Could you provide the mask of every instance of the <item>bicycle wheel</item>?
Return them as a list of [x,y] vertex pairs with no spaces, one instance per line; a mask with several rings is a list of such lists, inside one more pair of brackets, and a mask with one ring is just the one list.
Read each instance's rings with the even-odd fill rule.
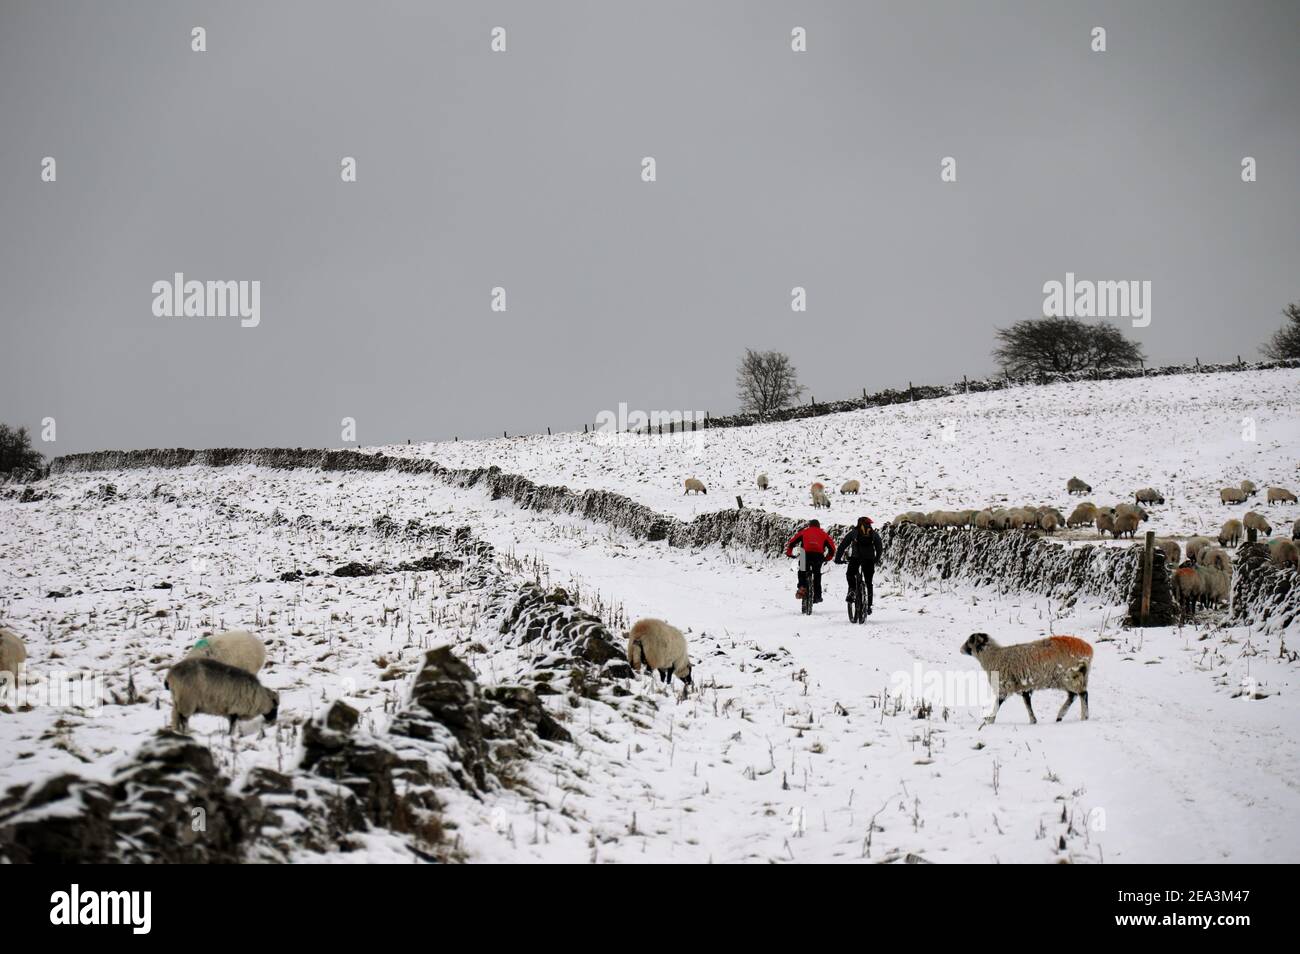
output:
[[857,612],[856,624],[864,624],[866,620],[866,599],[865,584],[860,578],[855,590],[855,601]]
[[858,602],[859,594],[856,587],[850,591],[850,599],[846,601],[847,611],[849,620],[852,624],[858,622]]

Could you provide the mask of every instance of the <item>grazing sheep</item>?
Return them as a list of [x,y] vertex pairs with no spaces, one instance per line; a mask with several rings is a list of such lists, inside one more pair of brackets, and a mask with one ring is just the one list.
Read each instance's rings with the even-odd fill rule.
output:
[[[23,640],[13,631],[5,627],[0,627],[0,689],[10,683],[16,690],[27,658],[27,652]],[[12,678],[6,678],[6,674]]]
[[1084,495],[1091,493],[1092,487],[1077,477],[1071,477],[1067,483],[1067,490],[1069,494],[1073,495],[1075,494]]
[[1293,525],[1292,530],[1292,540],[1300,540],[1300,518],[1298,518]]
[[758,475],[756,483],[759,490],[766,490],[769,486],[769,479],[765,472]]
[[1137,514],[1129,512],[1123,512],[1116,515],[1112,531],[1114,538],[1120,538],[1127,534],[1128,538],[1133,538],[1140,522],[1140,518]]
[[991,510],[985,509],[979,511],[975,514],[973,522],[976,529],[992,529],[993,525],[993,514]]
[[991,529],[998,531],[1004,531],[1010,528],[1010,514],[1006,509],[998,508],[992,514]]
[[1222,526],[1218,540],[1220,546],[1231,546],[1235,547],[1239,545],[1244,532],[1242,523],[1239,519],[1232,518],[1225,522]]
[[689,494],[692,490],[699,494],[703,494],[707,495],[707,490],[704,484],[696,478],[689,478],[685,480],[685,488],[684,495]]
[[1211,546],[1212,542],[1209,538],[1202,536],[1194,536],[1185,544],[1186,559],[1195,562],[1200,551],[1206,547]]
[[1283,566],[1300,567],[1300,550],[1294,542],[1281,537],[1268,543],[1269,549],[1270,562],[1276,565]]
[[1040,689],[1058,689],[1067,692],[1067,698],[1056,719],[1061,722],[1077,694],[1081,698],[1082,719],[1088,719],[1088,679],[1092,663],[1093,649],[1087,642],[1072,636],[1055,636],[1034,642],[1003,647],[982,632],[970,636],[961,649],[962,654],[974,656],[988,675],[996,696],[994,710],[986,719],[986,724],[994,722],[1004,698],[1017,691],[1023,698],[1032,724],[1037,722],[1031,703],[1031,692]]
[[1248,496],[1252,496],[1257,493],[1257,487],[1251,480],[1243,480],[1240,485],[1240,490]]
[[1231,487],[1221,489],[1219,494],[1221,501],[1224,505],[1245,503],[1247,495],[1241,488]]
[[1096,521],[1097,507],[1088,501],[1077,505],[1073,510],[1066,522],[1066,527],[1071,528],[1086,526],[1090,526]]
[[1095,518],[1095,524],[1097,528],[1099,537],[1103,537],[1108,530],[1115,537],[1115,525],[1116,517],[1111,511],[1098,511]]
[[1166,538],[1157,538],[1154,544],[1164,552],[1166,559],[1166,565],[1170,567],[1177,566],[1181,561],[1181,549],[1177,541]]
[[815,485],[812,489],[811,493],[812,499],[812,504],[814,508],[822,507],[830,509],[831,504],[829,498],[823,489],[819,485]]
[[1147,521],[1149,517],[1145,509],[1138,504],[1130,504],[1125,502],[1117,505],[1114,510],[1117,517],[1124,513],[1135,515],[1141,521]]
[[1144,503],[1158,505],[1162,505],[1166,502],[1163,494],[1157,490],[1149,487],[1135,491],[1135,501],[1139,504]]
[[172,695],[173,706],[172,727],[179,732],[186,732],[189,718],[197,713],[228,717],[232,734],[238,720],[264,716],[266,721],[273,723],[278,715],[279,695],[263,686],[255,676],[237,667],[209,658],[198,657],[183,660],[168,671],[165,682]]
[[1229,599],[1231,579],[1230,570],[1226,572],[1214,566],[1199,566],[1195,568],[1201,579],[1201,603],[1208,607],[1226,605]]
[[1254,530],[1257,532],[1263,532],[1266,537],[1271,535],[1272,527],[1264,516],[1254,511],[1251,511],[1246,513],[1243,519],[1243,525],[1246,530]]
[[1222,572],[1231,574],[1233,567],[1231,558],[1224,549],[1213,546],[1208,546],[1198,551],[1197,560],[1198,565],[1213,567]]
[[676,674],[688,689],[693,683],[686,639],[680,630],[661,620],[646,617],[635,623],[629,632],[628,649],[628,659],[633,671],[638,672],[644,662],[647,668],[656,671],[665,683],[670,682],[672,674]]
[[237,630],[223,633],[199,640],[187,654],[186,658],[211,658],[239,668],[251,674],[257,674],[265,663],[266,655],[265,645],[260,639],[248,631]]
[[1060,525],[1056,514],[1048,510],[1039,516],[1039,527],[1049,534],[1054,533]]
[[840,489],[840,494],[852,494],[856,495],[859,493],[860,485],[859,481],[855,479],[852,479],[845,482]]
[[1296,495],[1287,489],[1280,487],[1269,487],[1267,490],[1267,502],[1270,506],[1276,503],[1296,503],[1297,499]]

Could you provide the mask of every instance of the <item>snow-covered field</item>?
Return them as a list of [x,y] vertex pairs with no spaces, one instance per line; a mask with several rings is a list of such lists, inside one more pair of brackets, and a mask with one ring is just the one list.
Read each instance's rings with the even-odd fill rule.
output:
[[[524,675],[528,661],[489,624],[483,599],[459,569],[335,578],[331,570],[350,561],[397,563],[427,555],[429,547],[367,531],[377,517],[472,530],[497,548],[502,572],[565,587],[612,622],[659,615],[688,631],[700,691],[685,698],[644,677],[626,683],[633,695],[616,703],[563,694],[544,698],[575,741],[546,744],[512,784],[479,800],[449,792],[447,810],[469,860],[637,861],[1294,862],[1300,859],[1300,666],[1279,642],[1298,633],[1264,636],[1211,615],[1183,628],[1120,630],[1120,607],[1080,605],[1067,612],[1039,597],[994,594],[941,581],[877,575],[877,611],[863,627],[846,622],[842,569],[828,570],[827,600],[810,619],[798,614],[790,562],[718,546],[694,552],[636,540],[582,519],[520,509],[509,501],[411,474],[194,468],[69,475],[42,482],[43,501],[0,500],[0,621],[26,636],[36,677],[60,670],[105,672],[110,702],[94,713],[42,706],[0,713],[0,788],[66,771],[102,776],[168,720],[161,671],[206,631],[251,627],[271,643],[263,681],[282,693],[281,728],[226,739],[223,720],[196,715],[193,726],[236,780],[253,766],[293,765],[297,726],[342,697],[363,711],[366,724],[381,730],[427,647],[449,642],[487,684]],[[1171,531],[1218,527],[1217,487],[1243,478],[1292,485],[1300,450],[1294,371],[1031,389],[708,434],[704,454],[688,472],[675,451],[604,447],[576,436],[416,447],[450,466],[496,465],[547,482],[614,488],[678,515],[727,503],[762,468],[778,483],[764,505],[797,516],[807,481],[864,478],[866,499],[834,506],[831,517],[990,500],[1067,503],[1063,481],[1074,473],[1092,482],[1098,503],[1151,483],[1166,490]],[[1032,727],[1019,699],[1007,700],[995,724],[981,729],[983,674],[958,648],[973,630],[1009,643],[1069,632],[1096,645],[1090,721],[1052,722],[1061,694],[1037,693]],[[396,837],[375,836],[362,851],[312,860],[413,860]],[[684,472],[710,483],[710,497],[683,499],[671,483]],[[1255,417],[1257,441],[1241,440],[1242,417]],[[930,708],[907,689],[943,692]],[[956,442],[942,440],[942,421],[953,420]],[[292,570],[324,574],[281,581]]]
[[[782,423],[647,438],[624,434],[585,433],[382,447],[386,454],[431,457],[452,468],[493,464],[543,483],[618,491],[661,511],[684,517],[734,506],[738,493],[747,504],[793,516],[811,514],[808,486],[819,480],[831,491],[831,520],[846,523],[863,512],[883,521],[907,510],[962,509],[993,505],[1055,505],[1066,513],[1077,500],[1066,493],[1066,480],[1076,475],[1093,487],[1089,500],[1103,505],[1131,499],[1135,490],[1151,485],[1164,493],[1167,505],[1153,510],[1148,529],[1176,537],[1218,530],[1223,521],[1249,508],[1221,506],[1218,491],[1250,478],[1261,488],[1278,484],[1300,492],[1300,370],[1283,369],[1050,385],[929,400]],[[1300,507],[1272,507],[1276,527],[1300,517]],[[692,475],[706,483],[708,496],[684,495],[682,482]],[[841,496],[835,491],[850,478],[861,481],[860,496]],[[765,471],[772,488],[760,493],[754,482]],[[1250,505],[1265,509],[1262,493]]]

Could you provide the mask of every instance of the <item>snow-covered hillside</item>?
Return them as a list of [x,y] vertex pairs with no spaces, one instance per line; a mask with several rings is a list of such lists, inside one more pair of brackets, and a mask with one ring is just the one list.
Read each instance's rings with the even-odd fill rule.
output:
[[[575,676],[540,699],[573,740],[540,743],[480,799],[451,790],[441,795],[457,856],[470,860],[639,861],[1295,862],[1300,859],[1300,689],[1295,631],[1255,632],[1211,612],[1180,628],[1121,630],[1122,607],[1057,602],[883,570],[877,581],[877,611],[863,627],[846,622],[842,569],[827,571],[827,598],[811,618],[799,615],[790,562],[748,550],[671,548],[571,515],[525,509],[476,487],[449,486],[426,474],[235,467],[71,473],[35,484],[37,500],[0,495],[0,622],[24,635],[38,683],[64,671],[104,673],[109,704],[91,711],[49,706],[0,711],[0,789],[69,772],[102,779],[166,723],[170,707],[161,672],[203,634],[233,627],[255,629],[271,647],[263,682],[281,693],[281,727],[226,738],[223,719],[196,715],[192,727],[239,786],[253,768],[287,771],[301,755],[300,727],[341,698],[360,710],[366,731],[381,735],[408,695],[425,649],[449,644],[485,685],[531,684],[540,647],[501,632],[499,613],[523,581],[562,587],[619,633],[631,619],[657,615],[687,630],[699,691],[686,697],[647,678],[615,679],[596,692]],[[797,516],[808,479],[865,479],[867,498],[833,507],[832,518],[967,501],[1065,502],[1064,480],[1075,473],[1092,482],[1099,502],[1150,482],[1171,496],[1165,511],[1193,529],[1218,525],[1221,482],[1291,483],[1298,452],[1294,371],[1032,389],[707,434],[704,454],[689,471],[669,450],[609,449],[575,436],[419,447],[449,466],[497,465],[545,481],[619,489],[680,514],[731,502],[724,494],[765,468],[778,484],[763,504]],[[1051,722],[1062,695],[1036,693],[1037,724],[1010,698],[993,726],[980,727],[988,692],[977,664],[958,649],[975,630],[1010,643],[1069,633],[1095,644],[1090,721]],[[408,838],[378,829],[343,852],[300,849],[300,860],[419,860]],[[710,497],[683,499],[668,479],[686,471],[710,482]],[[484,565],[471,558],[469,538],[443,532],[462,526],[496,549]],[[869,477],[911,466],[916,492]],[[334,569],[355,561],[381,570],[372,576],[333,576]],[[1241,417],[1256,419],[1257,441],[1240,440]],[[436,553],[463,566],[420,564]],[[942,421],[951,420],[958,440],[942,440]]]
[[[429,456],[450,467],[495,465],[539,482],[619,491],[660,511],[683,516],[734,506],[737,493],[747,504],[794,516],[810,514],[809,484],[821,480],[831,491],[833,521],[848,522],[862,512],[885,520],[907,510],[957,509],[1002,504],[1053,504],[1068,513],[1067,479],[1076,475],[1094,488],[1088,498],[1101,505],[1129,499],[1136,489],[1152,486],[1164,492],[1168,505],[1155,509],[1149,528],[1176,537],[1217,530],[1223,521],[1248,509],[1220,506],[1218,490],[1250,478],[1261,488],[1276,484],[1300,492],[1300,370],[1282,369],[1049,385],[914,402],[776,424],[707,430],[664,438],[602,433],[538,436],[383,447],[386,454]],[[705,482],[709,496],[684,495],[682,481],[693,476]],[[1300,507],[1276,507],[1274,525],[1296,520]],[[862,482],[859,497],[841,496],[835,491],[850,478]],[[764,493],[755,489],[755,478],[766,471],[773,487]]]

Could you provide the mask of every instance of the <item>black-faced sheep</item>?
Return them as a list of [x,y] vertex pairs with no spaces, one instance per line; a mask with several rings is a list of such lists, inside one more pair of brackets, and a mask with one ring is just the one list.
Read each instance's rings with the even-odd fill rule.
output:
[[1039,527],[1049,534],[1053,533],[1059,528],[1060,524],[1055,513],[1049,511],[1042,513],[1039,517]]
[[1220,546],[1231,546],[1235,547],[1239,545],[1244,532],[1242,523],[1239,519],[1232,518],[1225,522],[1222,526],[1218,540]]
[[1091,493],[1092,487],[1077,477],[1071,477],[1067,483],[1067,490],[1069,494],[1085,495]]
[[258,637],[247,631],[237,629],[199,640],[189,652],[186,658],[211,658],[239,668],[251,674],[257,674],[265,663],[266,655],[265,645]]
[[1137,516],[1141,522],[1150,519],[1146,510],[1138,504],[1130,504],[1125,502],[1119,504],[1114,508],[1114,512],[1117,517],[1122,514],[1128,513]]
[[1139,504],[1145,503],[1149,504],[1162,505],[1166,502],[1162,493],[1155,489],[1148,487],[1139,490],[1135,492],[1135,501]]
[[1085,502],[1077,505],[1073,510],[1066,522],[1067,528],[1073,528],[1092,525],[1096,518],[1097,508],[1091,502]]
[[644,662],[648,669],[656,671],[665,683],[670,682],[672,675],[676,674],[687,688],[693,683],[686,639],[680,630],[661,620],[648,618],[635,623],[629,633],[627,654],[632,670],[637,673]]
[[1164,552],[1167,567],[1175,567],[1181,562],[1181,549],[1177,541],[1166,538],[1160,538],[1155,541],[1155,545]]
[[1280,487],[1269,487],[1267,490],[1267,502],[1270,506],[1276,503],[1296,503],[1297,499],[1296,495],[1287,489]]
[[1271,535],[1272,527],[1264,516],[1254,511],[1251,511],[1246,513],[1243,519],[1243,525],[1246,530],[1253,530],[1264,533],[1266,537]]
[[1247,495],[1241,488],[1233,487],[1220,489],[1220,501],[1225,505],[1245,503]]
[[707,490],[704,484],[699,480],[695,478],[687,478],[684,483],[685,488],[684,495],[693,491],[699,494],[703,494],[707,495]]
[[756,483],[759,490],[766,490],[769,486],[769,479],[765,472],[758,475]]
[[1116,517],[1112,512],[1105,510],[1100,510],[1096,513],[1095,522],[1099,537],[1104,537],[1105,533],[1109,531],[1115,537],[1115,525]]
[[27,658],[27,652],[23,641],[13,630],[0,626],[0,690],[8,684],[16,690]]
[[238,720],[263,716],[267,722],[274,722],[278,713],[279,698],[277,693],[263,686],[255,676],[237,667],[209,658],[189,658],[178,663],[169,670],[165,682],[172,695],[173,706],[172,725],[177,732],[186,732],[189,718],[198,713],[228,717],[232,734]]
[[845,482],[840,489],[840,494],[847,494],[858,495],[860,488],[860,482],[854,478]]
[[996,697],[994,710],[986,719],[986,724],[994,722],[1002,702],[1013,693],[1021,693],[1032,724],[1037,722],[1031,703],[1031,691],[1042,689],[1057,689],[1067,692],[1067,698],[1056,719],[1061,722],[1077,694],[1081,698],[1082,719],[1088,719],[1088,679],[1092,664],[1093,648],[1085,641],[1072,636],[1055,636],[1029,643],[1003,647],[982,632],[970,636],[961,649],[962,654],[974,656],[988,675]]
[[1239,487],[1242,492],[1248,496],[1253,496],[1257,491],[1257,487],[1251,480],[1244,480],[1240,483]]

